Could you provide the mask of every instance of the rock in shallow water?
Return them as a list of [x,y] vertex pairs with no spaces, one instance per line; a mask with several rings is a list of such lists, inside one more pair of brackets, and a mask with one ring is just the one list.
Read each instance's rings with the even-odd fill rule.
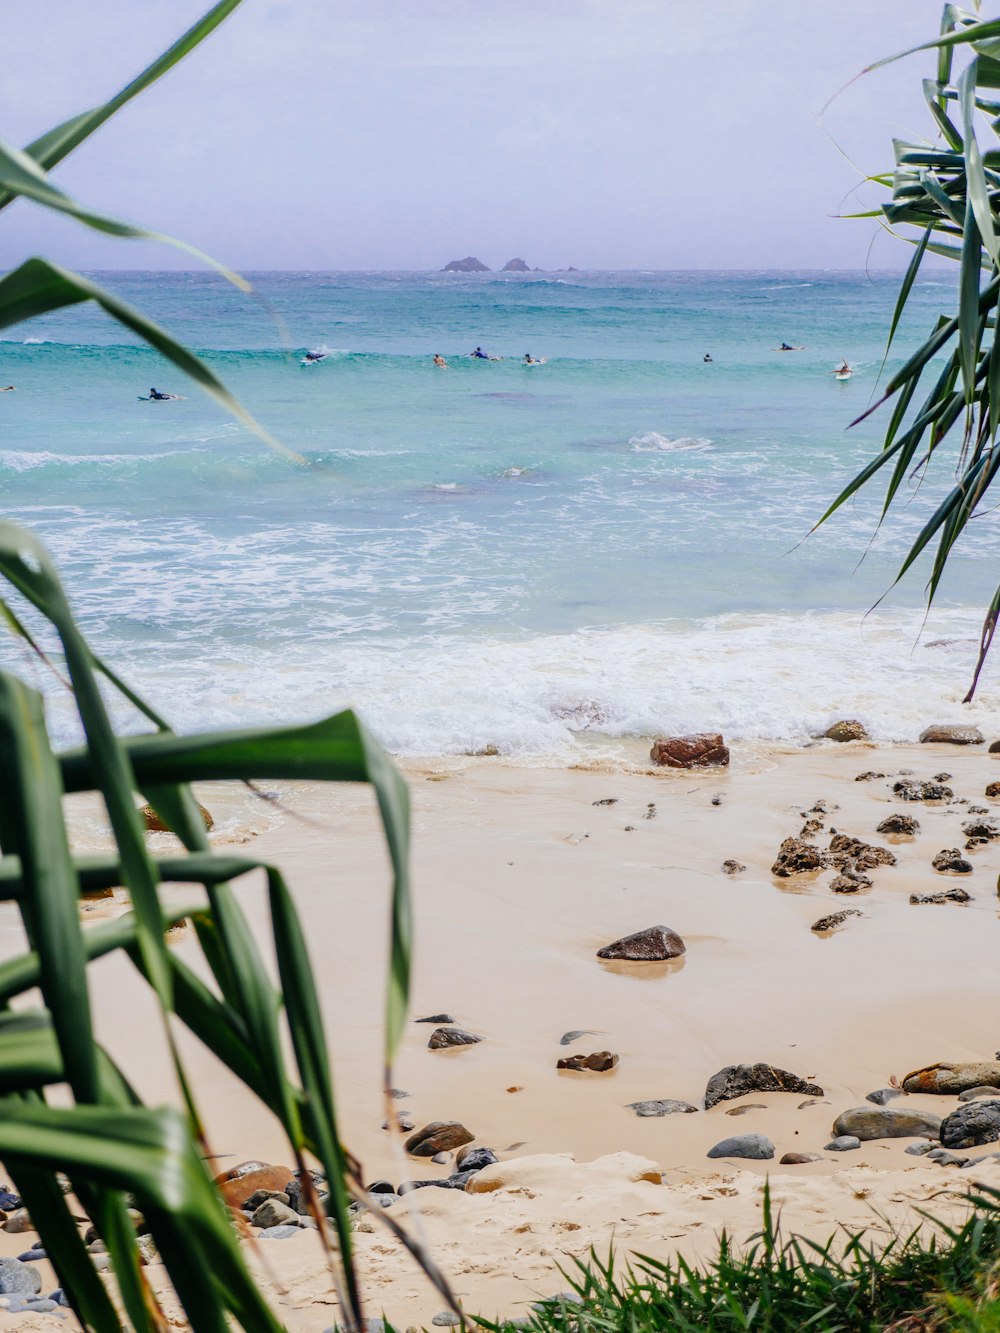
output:
[[655,765],[686,769],[704,767],[729,766],[730,754],[722,735],[717,733],[698,733],[681,736],[658,738],[654,740],[650,753],[650,759]]
[[706,1110],[725,1100],[734,1100],[755,1092],[768,1092],[779,1091],[819,1097],[823,1096],[823,1089],[790,1072],[762,1063],[751,1065],[740,1065],[725,1067],[710,1078],[706,1088],[705,1099]]
[[920,743],[926,744],[933,743],[947,743],[961,745],[974,745],[983,744],[985,738],[979,729],[973,726],[958,724],[936,724],[925,729],[919,737]]
[[440,1027],[433,1032],[428,1042],[429,1049],[443,1049],[477,1044],[482,1041],[481,1037],[458,1028]]
[[850,1109],[842,1113],[834,1122],[833,1133],[835,1137],[851,1135],[863,1141],[893,1138],[918,1137],[938,1138],[942,1123],[939,1117],[920,1112],[890,1108],[874,1108],[869,1106]]
[[615,1068],[619,1062],[619,1054],[608,1051],[599,1051],[588,1055],[578,1054],[573,1056],[561,1058],[557,1061],[557,1069],[579,1072],[607,1072]]
[[849,917],[860,917],[864,915],[857,909],[845,909],[820,918],[811,926],[811,930],[816,933],[828,933],[842,925]]
[[814,845],[797,838],[789,837],[782,842],[776,859],[771,868],[771,873],[777,877],[789,877],[797,874],[813,872],[824,868],[830,864],[829,855]]
[[913,817],[900,813],[889,815],[876,826],[876,831],[883,834],[902,836],[913,836],[920,830],[919,822]]
[[411,1155],[423,1157],[432,1157],[438,1152],[456,1149],[474,1140],[475,1136],[459,1121],[430,1122],[408,1138],[405,1142],[405,1148]]
[[973,868],[970,862],[962,857],[958,848],[943,849],[935,855],[932,861],[932,867],[940,873],[963,874],[968,874],[972,872]]
[[669,1099],[653,1099],[627,1104],[627,1109],[633,1110],[637,1116],[644,1118],[661,1117],[672,1114],[688,1114],[696,1112],[698,1108],[691,1104],[681,1100]]
[[756,1133],[728,1137],[715,1145],[707,1152],[707,1157],[712,1159],[729,1157],[756,1160],[768,1160],[774,1157],[774,1145],[766,1136]]
[[823,733],[824,738],[843,743],[869,739],[869,734],[863,723],[856,719],[843,719],[835,722]]
[[735,875],[743,872],[747,869],[746,865],[734,859],[727,859],[722,864],[721,868],[723,872],[729,875]]
[[947,1148],[965,1148],[996,1142],[1000,1137],[1000,1100],[978,1100],[962,1105],[946,1117],[941,1126],[940,1136],[942,1144]]
[[963,904],[970,902],[973,898],[964,888],[956,887],[943,891],[930,894],[910,894],[909,899],[910,905],[944,905],[952,903]]
[[664,961],[683,955],[686,950],[683,940],[671,929],[662,925],[657,925],[622,938],[598,950],[597,957],[612,960],[641,961]]

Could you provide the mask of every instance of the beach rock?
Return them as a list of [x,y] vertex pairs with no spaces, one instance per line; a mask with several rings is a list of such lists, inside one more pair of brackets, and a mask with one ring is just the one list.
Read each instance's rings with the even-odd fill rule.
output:
[[986,806],[969,804],[967,808],[969,814],[974,815],[990,815],[990,807]]
[[281,1203],[275,1199],[267,1199],[257,1207],[251,1220],[253,1225],[262,1228],[267,1228],[285,1225],[299,1225],[299,1215],[287,1205]]
[[932,867],[940,873],[963,874],[971,873],[973,869],[971,863],[960,855],[959,849],[954,848],[950,849],[943,849],[935,855],[932,861]]
[[229,1207],[227,1210],[230,1222],[236,1232],[238,1238],[245,1239],[251,1236],[250,1222],[243,1211],[237,1208]]
[[559,1045],[568,1045],[586,1035],[599,1035],[593,1030],[570,1030],[562,1035]]
[[919,737],[920,742],[924,744],[935,743],[946,743],[960,745],[974,745],[983,744],[985,739],[977,727],[960,724],[938,724],[926,728]]
[[767,1160],[774,1157],[774,1145],[767,1137],[758,1133],[752,1133],[728,1137],[715,1145],[707,1152],[707,1157],[711,1159],[729,1157],[756,1160]]
[[903,1090],[908,1093],[926,1093],[948,1095],[955,1095],[971,1089],[1000,1083],[1000,1061],[972,1061],[954,1063],[940,1062],[909,1072],[902,1080]]
[[[150,805],[143,805],[139,812],[147,831],[156,832],[173,832],[170,826],[164,822],[154,808]],[[211,831],[214,827],[214,819],[208,809],[199,803],[198,808],[207,831]]]
[[829,849],[833,864],[842,871],[859,873],[886,865],[896,865],[896,855],[886,848],[865,843],[858,839],[839,832],[831,838]]
[[390,1125],[390,1121],[387,1120],[382,1123],[381,1128],[387,1131],[392,1127],[394,1127],[400,1131],[406,1133],[415,1129],[415,1120],[410,1114],[401,1114],[395,1117],[394,1126]]
[[883,1106],[896,1099],[902,1094],[898,1089],[890,1087],[885,1087],[874,1091],[866,1095],[866,1100],[878,1106]]
[[965,1090],[958,1094],[958,1098],[960,1102],[966,1102],[985,1097],[992,1097],[1000,1099],[1000,1086],[985,1085]]
[[962,831],[970,841],[967,846],[974,844],[983,844],[1000,838],[1000,826],[995,819],[979,817],[968,821],[962,825]]
[[45,1249],[39,1246],[35,1246],[19,1255],[17,1257],[20,1262],[37,1262],[47,1257],[47,1253]]
[[991,742],[988,748],[988,753],[1000,753],[1000,739],[995,741]]
[[870,739],[869,734],[863,723],[856,719],[846,719],[835,722],[823,733],[824,738],[839,742],[849,742]]
[[971,1161],[968,1157],[957,1155],[943,1148],[933,1148],[925,1155],[927,1160],[943,1166],[963,1168]]
[[464,258],[449,261],[441,271],[446,272],[459,272],[463,273],[478,272],[489,272],[488,267],[475,256],[468,256]]
[[909,899],[910,905],[943,905],[952,903],[963,904],[972,901],[972,895],[962,888],[956,887],[948,890],[929,894],[910,894]]
[[947,1116],[941,1124],[940,1137],[942,1144],[947,1148],[967,1148],[995,1142],[1000,1138],[1000,1100],[979,1100],[961,1105]]
[[897,813],[889,816],[877,825],[876,831],[882,834],[904,836],[914,836],[919,830],[919,823],[915,818],[901,813]]
[[287,1239],[300,1234],[301,1230],[299,1226],[290,1224],[284,1224],[278,1226],[267,1228],[258,1233],[257,1239],[262,1240],[280,1240]]
[[524,273],[532,271],[522,257],[514,257],[507,262],[503,267],[502,272],[519,272]]
[[423,1157],[432,1157],[438,1152],[455,1149],[473,1141],[475,1137],[464,1125],[456,1121],[435,1122],[428,1124],[405,1140],[405,1148],[411,1155]]
[[852,1135],[863,1141],[893,1138],[920,1137],[938,1138],[942,1121],[938,1117],[916,1111],[886,1108],[858,1107],[844,1112],[834,1121],[833,1132],[835,1137]]
[[441,1152],[434,1155],[431,1160],[434,1164],[441,1165],[446,1165],[451,1162],[452,1154],[448,1152]]
[[441,1025],[453,1025],[456,1021],[450,1014],[444,1013],[441,1013],[413,1020],[417,1023],[423,1023]]
[[11,1212],[3,1224],[3,1230],[12,1234],[21,1234],[36,1230],[27,1210],[22,1207]]
[[613,806],[619,803],[619,798],[602,798],[592,802],[592,805],[596,807],[608,807]]
[[226,1204],[238,1208],[244,1207],[247,1200],[258,1191],[288,1193],[288,1186],[294,1177],[291,1168],[271,1165],[257,1161],[247,1161],[215,1177],[215,1182]]
[[931,776],[934,782],[947,782],[951,780],[953,775],[949,772],[943,771]]
[[728,859],[723,862],[721,867],[722,871],[728,875],[735,875],[741,873],[747,869],[746,865],[734,859]]
[[598,950],[597,957],[605,959],[636,961],[659,961],[671,959],[684,954],[687,948],[678,934],[666,926],[657,925],[622,938]]
[[684,769],[720,766],[728,766],[731,754],[720,733],[699,733],[682,736],[657,738],[653,743],[650,753],[650,759],[655,765]]
[[985,796],[992,798],[1000,797],[1000,782],[991,782],[985,789]]
[[721,1101],[738,1099],[753,1093],[780,1091],[818,1097],[823,1097],[823,1089],[790,1072],[762,1063],[751,1065],[737,1065],[725,1067],[712,1076],[708,1082],[705,1095],[705,1109],[710,1109]]
[[14,1210],[22,1206],[22,1201],[19,1195],[7,1189],[2,1189],[0,1192],[0,1210],[7,1212]]
[[581,1072],[585,1071],[598,1072],[607,1072],[614,1069],[619,1064],[619,1054],[605,1050],[587,1055],[579,1054],[562,1058],[557,1061],[557,1069]]
[[777,858],[771,868],[771,873],[778,877],[789,877],[797,874],[810,872],[822,869],[831,864],[829,855],[815,846],[796,838],[788,837],[782,843],[778,852]]
[[794,1165],[807,1164],[822,1160],[822,1155],[818,1153],[802,1153],[790,1152],[784,1154],[779,1160],[779,1165]]
[[285,1205],[290,1203],[289,1194],[283,1191],[273,1191],[259,1190],[244,1201],[243,1208],[251,1212],[255,1210],[268,1200],[272,1199]]
[[925,1140],[907,1145],[904,1151],[907,1155],[924,1156],[934,1150],[937,1145],[934,1142]]
[[382,1193],[389,1194],[394,1193],[394,1187],[391,1182],[382,1179],[374,1181],[366,1187],[366,1192],[370,1194],[378,1194]]
[[823,821],[819,819],[812,818],[806,820],[801,829],[798,836],[802,839],[810,839],[823,830],[824,826]]
[[656,1100],[646,1100],[628,1104],[626,1109],[632,1109],[639,1118],[661,1117],[672,1114],[688,1114],[696,1112],[698,1108],[691,1104],[681,1100],[669,1099],[660,1099]]
[[[442,1311],[432,1317],[431,1321],[432,1325],[446,1327],[457,1326],[462,1323],[461,1317],[453,1311]],[[520,269],[516,271],[528,271],[526,265],[523,270]],[[510,269],[510,263],[505,268]]]
[[458,1028],[440,1027],[433,1032],[428,1042],[428,1049],[442,1049],[476,1044],[482,1041],[481,1037]]
[[886,778],[886,774],[880,772],[870,771],[866,771],[856,775],[855,782],[870,781]]
[[850,917],[860,917],[864,915],[857,909],[845,909],[818,919],[811,927],[812,931],[818,933],[828,933],[839,927]]
[[767,1109],[766,1104],[756,1103],[746,1103],[739,1106],[731,1108],[724,1113],[728,1116],[738,1117],[756,1110]]
[[947,801],[953,799],[954,793],[952,789],[945,785],[929,782],[921,782],[908,779],[903,779],[893,784],[893,792],[902,799],[908,801],[924,800],[929,801]]
[[863,889],[872,887],[873,882],[869,876],[850,871],[846,870],[836,876],[830,883],[830,887],[833,892],[840,894],[849,894],[858,892]]
[[860,1149],[861,1145],[861,1139],[856,1136],[844,1134],[836,1137],[826,1145],[826,1151],[839,1152],[845,1152]]
[[42,1279],[38,1270],[12,1257],[0,1258],[0,1293],[34,1295],[41,1291]]
[[499,1161],[497,1155],[490,1149],[486,1147],[469,1145],[462,1148],[456,1155],[456,1168],[460,1171],[472,1172],[480,1170]]

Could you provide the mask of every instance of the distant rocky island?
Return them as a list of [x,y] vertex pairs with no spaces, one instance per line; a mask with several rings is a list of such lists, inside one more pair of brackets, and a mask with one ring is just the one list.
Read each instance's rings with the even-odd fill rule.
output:
[[[455,259],[447,263],[441,271],[457,273],[480,273],[493,271],[476,256],[468,256],[461,259]],[[524,273],[545,271],[537,267],[531,268],[522,257],[514,257],[507,262],[500,271],[505,272]],[[554,271],[561,272],[578,272],[574,266]]]

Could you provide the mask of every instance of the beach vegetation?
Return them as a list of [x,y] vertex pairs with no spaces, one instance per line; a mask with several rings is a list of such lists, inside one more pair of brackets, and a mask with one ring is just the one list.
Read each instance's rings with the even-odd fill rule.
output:
[[[875,63],[871,70],[919,51],[935,53],[935,71],[922,85],[935,134],[934,142],[894,141],[894,170],[869,178],[892,195],[877,211],[857,216],[876,217],[887,230],[907,240],[915,247],[902,281],[890,325],[886,350],[887,358],[922,266],[929,255],[942,256],[958,264],[957,307],[942,313],[924,340],[888,379],[879,397],[853,425],[891,402],[882,448],[833,500],[821,523],[876,478],[886,482],[880,524],[911,497],[911,486],[944,478],[943,495],[909,547],[894,581],[900,581],[926,553],[930,563],[926,587],[928,605],[935,600],[949,558],[973,522],[989,513],[986,500],[1000,468],[997,432],[1000,421],[1000,141],[1000,18],[982,19],[950,3],[944,6],[940,33],[922,45]],[[978,659],[965,702],[972,698],[1000,617],[1000,586],[986,611]]]

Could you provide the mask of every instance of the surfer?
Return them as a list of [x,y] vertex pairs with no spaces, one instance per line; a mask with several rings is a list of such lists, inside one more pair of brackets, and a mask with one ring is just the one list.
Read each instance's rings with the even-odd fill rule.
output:
[[544,364],[545,358],[535,358],[529,353],[524,354],[524,364],[531,365],[537,365]]
[[703,363],[713,363],[713,358],[709,353],[705,353],[703,357]]
[[469,355],[472,359],[479,359],[490,360],[489,356],[484,352],[481,346],[477,346]]
[[0,389],[3,392],[14,391],[16,387],[12,384],[10,384],[1,388]]
[[784,352],[796,350],[805,350],[803,346],[796,346],[790,345],[783,341],[781,345],[773,350],[776,350]]
[[149,400],[154,401],[159,401],[176,399],[179,396],[172,394],[159,391],[154,387],[151,387],[149,393]]
[[303,360],[302,365],[319,363],[328,356],[328,352],[322,349],[307,351]]
[[435,354],[433,358],[433,364],[439,368],[448,368],[448,362],[439,354]]
[[830,373],[840,376],[849,376],[853,373],[853,369],[846,360],[847,359],[843,358],[841,364]]

